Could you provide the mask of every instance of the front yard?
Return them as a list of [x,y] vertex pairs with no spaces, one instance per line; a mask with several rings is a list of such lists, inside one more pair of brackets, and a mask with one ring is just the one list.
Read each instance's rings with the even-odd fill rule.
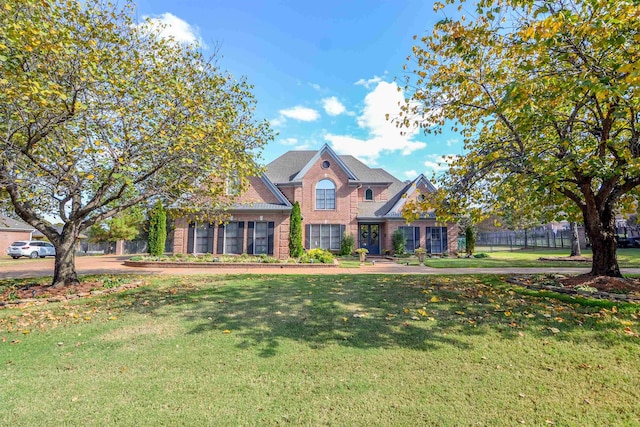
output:
[[58,303],[0,310],[0,402],[0,425],[278,425],[634,425],[640,417],[640,326],[638,305],[589,300],[557,299],[509,285],[499,276],[370,276],[360,275],[300,276],[228,276],[149,277],[150,285],[119,293]]

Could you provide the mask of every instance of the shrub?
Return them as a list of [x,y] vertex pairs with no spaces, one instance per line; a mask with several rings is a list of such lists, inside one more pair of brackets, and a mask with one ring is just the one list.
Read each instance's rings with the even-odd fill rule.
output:
[[465,249],[468,257],[472,256],[475,249],[475,244],[476,240],[475,238],[475,234],[472,227],[469,224],[465,229]]
[[345,232],[343,236],[341,241],[341,245],[339,253],[339,255],[344,256],[350,255],[353,253],[355,245],[355,240],[353,236],[354,235],[348,234]]
[[473,255],[474,258],[488,258],[489,256],[488,254],[484,253],[478,253]]
[[302,242],[302,220],[300,206],[298,202],[296,201],[293,206],[291,213],[290,220],[289,252],[291,257],[297,258],[301,256],[304,252]]
[[315,249],[311,249],[306,252],[300,257],[300,261],[304,263],[317,262],[323,263],[325,264],[329,264],[334,262],[334,257],[332,253],[326,250],[321,249],[317,248]]
[[393,250],[395,255],[402,255],[405,253],[406,237],[401,229],[396,229],[392,235],[392,242]]
[[164,253],[166,239],[167,235],[166,228],[166,214],[163,207],[162,202],[158,200],[155,205],[151,210],[149,214],[149,232],[148,241],[149,253],[152,255],[159,256]]

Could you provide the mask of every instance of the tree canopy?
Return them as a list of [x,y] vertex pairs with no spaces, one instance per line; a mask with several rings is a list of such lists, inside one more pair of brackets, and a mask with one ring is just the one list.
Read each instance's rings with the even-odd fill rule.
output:
[[614,215],[636,205],[640,176],[639,112],[640,58],[640,4],[632,0],[483,0],[473,4],[460,2],[457,11],[438,1],[434,9],[448,15],[436,24],[432,33],[418,39],[406,66],[405,89],[409,95],[399,122],[403,126],[421,126],[429,133],[437,133],[449,125],[464,136],[464,154],[452,160],[449,171],[439,180],[441,190],[437,196],[414,208],[437,207],[440,216],[475,213],[495,214],[536,211],[535,218],[543,209],[549,218],[575,217],[581,214],[593,251],[592,274],[620,275],[615,253]]
[[[7,0],[0,9],[0,24],[3,34],[0,45],[0,185],[16,213],[24,220],[42,232],[57,248],[54,284],[68,284],[77,281],[73,264],[73,243],[81,231],[130,207],[158,198],[182,208],[215,210],[223,208],[230,198],[224,196],[224,182],[231,176],[241,181],[257,172],[256,158],[261,148],[272,136],[267,124],[254,119],[255,104],[250,85],[243,79],[237,80],[217,67],[215,57],[205,58],[197,46],[183,44],[159,35],[152,25],[133,21],[133,3],[127,0],[122,7],[99,0]],[[64,225],[62,232],[57,232],[47,220],[53,216],[60,219]]]

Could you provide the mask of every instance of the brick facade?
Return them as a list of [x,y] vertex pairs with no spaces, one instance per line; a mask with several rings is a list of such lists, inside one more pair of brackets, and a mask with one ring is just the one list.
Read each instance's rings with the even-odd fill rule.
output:
[[[289,257],[288,243],[289,236],[290,209],[295,202],[299,202],[303,221],[303,241],[311,246],[311,239],[306,234],[309,226],[318,226],[315,230],[328,230],[321,226],[338,225],[345,228],[345,232],[354,236],[357,248],[360,242],[360,224],[376,226],[379,242],[374,251],[383,254],[385,250],[392,250],[391,237],[396,228],[407,225],[400,214],[405,203],[418,197],[420,193],[434,191],[433,187],[422,175],[410,183],[400,181],[380,169],[372,169],[350,156],[339,156],[326,145],[318,152],[289,152],[267,165],[267,173],[262,177],[251,178],[249,189],[237,197],[235,209],[231,211],[229,221],[236,222],[268,221],[274,223],[273,238],[273,256],[282,259]],[[419,247],[427,247],[426,227],[447,227],[448,246],[444,252],[457,253],[457,226],[453,224],[446,225],[438,223],[434,218],[422,218],[410,225],[421,229]],[[183,218],[177,220],[174,235],[174,253],[194,253],[195,243],[189,248],[189,222]],[[321,180],[329,180],[335,188],[335,208],[321,208],[317,205],[316,188]],[[247,252],[248,229],[245,225],[242,229],[243,252]],[[225,230],[213,225],[213,242],[217,242],[219,234]],[[209,246],[212,253],[218,253],[220,248],[215,244]],[[372,200],[366,200],[367,190],[371,190]]]

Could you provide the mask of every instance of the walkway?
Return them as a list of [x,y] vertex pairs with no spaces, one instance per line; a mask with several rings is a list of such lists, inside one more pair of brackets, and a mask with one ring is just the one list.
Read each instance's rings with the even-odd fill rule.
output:
[[[530,274],[550,273],[571,274],[580,274],[589,272],[589,265],[583,268],[567,267],[523,268],[459,268],[439,269],[422,266],[408,266],[396,263],[390,260],[382,259],[376,260],[376,265],[369,265],[356,268],[310,268],[302,270],[296,269],[291,270],[272,268],[266,268],[253,265],[246,268],[215,268],[207,267],[185,268],[165,268],[161,267],[145,268],[124,267],[123,262],[128,256],[98,256],[90,257],[84,256],[76,258],[76,269],[79,275],[98,274],[135,274],[168,275],[227,274],[300,274],[308,275],[321,274],[429,274]],[[40,259],[34,260],[23,258],[16,260],[8,259],[0,259],[0,278],[24,278],[48,276],[52,276],[54,265],[53,259]],[[622,269],[623,274],[640,274],[640,268]]]

